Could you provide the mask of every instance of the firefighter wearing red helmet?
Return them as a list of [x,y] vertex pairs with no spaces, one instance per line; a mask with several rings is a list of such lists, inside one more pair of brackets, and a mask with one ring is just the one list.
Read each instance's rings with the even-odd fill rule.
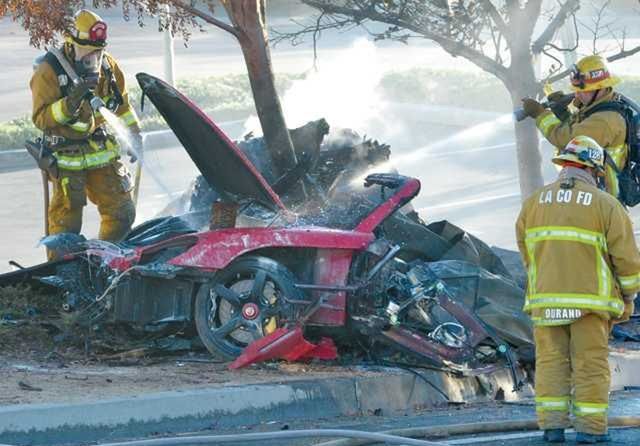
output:
[[564,442],[564,428],[569,427],[569,416],[571,407],[575,416],[574,425],[579,443],[595,443],[607,440],[607,417],[610,376],[608,361],[608,339],[612,323],[627,320],[633,311],[633,300],[640,287],[640,258],[629,216],[618,200],[598,187],[598,180],[604,170],[604,151],[594,139],[584,136],[576,136],[552,160],[563,168],[556,181],[538,190],[524,202],[516,224],[517,243],[528,272],[527,292],[524,309],[533,319],[536,350],[536,408],[540,427],[545,430],[545,439],[549,442]]
[[119,143],[106,124],[100,102],[91,102],[96,97],[129,128],[133,143],[128,152],[134,161],[136,151],[141,150],[142,142],[137,116],[129,102],[124,76],[115,59],[106,52],[108,26],[97,14],[87,10],[81,10],[74,16],[73,27],[65,32],[65,42],[62,48],[52,49],[39,61],[30,83],[33,102],[32,122],[45,133],[44,139],[57,161],[57,178],[49,178],[53,185],[53,195],[48,210],[48,230],[51,235],[64,232],[80,233],[83,209],[88,199],[97,206],[101,219],[99,237],[104,240],[118,241],[129,231],[135,218],[135,213],[130,176],[125,166],[119,161],[120,151]]

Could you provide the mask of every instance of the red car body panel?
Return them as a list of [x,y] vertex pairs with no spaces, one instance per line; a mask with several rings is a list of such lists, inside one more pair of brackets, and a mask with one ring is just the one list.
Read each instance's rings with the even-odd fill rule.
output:
[[304,339],[302,326],[297,326],[291,329],[285,327],[279,328],[272,333],[255,341],[244,349],[241,355],[229,365],[229,369],[239,369],[252,363],[275,359],[284,359],[288,361],[306,360],[314,358],[328,360],[332,360],[337,358],[337,349],[331,338],[322,338],[318,344],[314,344]]
[[[323,249],[318,251],[314,268],[314,284],[319,285],[323,285],[342,286],[347,285],[347,281],[353,256],[353,251],[348,250]],[[346,309],[346,291],[314,291],[316,298],[323,298],[324,302],[319,307],[306,322],[313,325],[320,325],[341,326],[345,324],[347,316]]]
[[414,178],[410,178],[405,183],[398,191],[385,202],[379,206],[359,223],[355,230],[359,232],[371,232],[394,212],[412,199],[419,193],[421,186],[420,181]]
[[313,248],[347,250],[364,250],[374,239],[374,234],[354,231],[347,231],[313,227],[303,227],[299,228],[238,228],[208,231],[196,235],[198,242],[184,253],[167,262],[173,266],[189,267],[207,270],[215,270],[223,268],[230,264],[233,260],[242,255],[258,249],[274,247],[285,248]]

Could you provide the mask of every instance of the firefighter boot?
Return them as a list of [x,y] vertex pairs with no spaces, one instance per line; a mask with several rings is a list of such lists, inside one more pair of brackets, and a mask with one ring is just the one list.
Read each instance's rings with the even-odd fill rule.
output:
[[565,436],[564,429],[548,429],[544,431],[543,440],[550,443],[565,443]]
[[610,441],[610,436],[607,434],[600,435],[584,433],[582,432],[577,432],[576,437],[576,442],[579,444],[593,444]]

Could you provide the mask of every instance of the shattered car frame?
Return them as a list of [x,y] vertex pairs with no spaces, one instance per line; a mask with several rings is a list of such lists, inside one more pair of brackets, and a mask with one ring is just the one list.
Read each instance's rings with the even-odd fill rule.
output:
[[[182,322],[194,323],[201,340],[212,354],[234,362],[230,366],[234,368],[269,359],[337,358],[338,347],[356,341],[366,348],[379,344],[435,366],[459,370],[487,370],[499,362],[512,366],[515,361],[509,344],[467,308],[452,298],[443,282],[428,268],[429,257],[411,251],[411,240],[388,240],[382,225],[418,195],[421,186],[419,180],[393,173],[356,174],[338,178],[314,200],[292,212],[245,154],[198,107],[162,80],[140,73],[137,77],[144,93],[164,117],[212,189],[216,191],[219,200],[196,216],[156,218],[135,228],[121,244],[67,238],[62,259],[0,277],[1,285],[28,279],[37,280],[65,294],[65,310],[79,312],[86,323],[116,322],[145,327]],[[226,204],[232,204],[230,224],[203,229],[189,218],[214,219]],[[261,224],[251,227],[239,225],[240,215],[250,214],[258,208]]]

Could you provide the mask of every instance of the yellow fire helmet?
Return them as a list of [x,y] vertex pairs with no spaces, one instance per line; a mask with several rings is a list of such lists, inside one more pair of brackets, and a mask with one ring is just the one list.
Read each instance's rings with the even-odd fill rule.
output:
[[587,136],[580,135],[574,138],[567,144],[565,148],[559,151],[559,153],[552,158],[552,162],[562,166],[573,163],[601,170],[604,168],[604,149],[593,139]]
[[605,59],[601,56],[597,55],[592,55],[583,58],[574,66],[570,75],[571,85],[572,89],[577,92],[584,92],[593,91],[609,87],[612,87],[621,81],[618,77],[611,75]]
[[101,49],[105,47],[107,43],[107,24],[96,14],[88,10],[84,9],[77,12],[74,17],[74,27],[65,33],[65,40],[69,43],[85,48]]

